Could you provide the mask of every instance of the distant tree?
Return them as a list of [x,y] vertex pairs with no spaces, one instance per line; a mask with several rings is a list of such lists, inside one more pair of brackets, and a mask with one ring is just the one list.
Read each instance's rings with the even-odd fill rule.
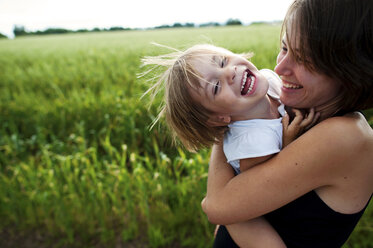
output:
[[122,28],[120,27],[110,27],[108,31],[115,31],[122,30]]
[[25,31],[25,27],[20,25],[15,25],[13,29],[13,32],[15,37],[20,36],[26,35],[29,34]]
[[107,31],[119,31],[130,30],[130,28],[118,27],[120,26],[116,27],[112,27]]
[[92,29],[92,32],[100,32],[102,30],[100,28],[96,27]]
[[41,33],[44,34],[61,34],[73,32],[70,30],[69,30],[61,28],[49,28],[47,29]]
[[255,21],[257,22],[252,22],[251,25],[261,25],[267,23],[263,21]]
[[172,27],[169,25],[163,25],[154,27],[156,29],[170,28]]
[[0,34],[0,39],[5,38],[9,38],[1,33]]
[[238,19],[231,19],[233,18],[229,19],[226,23],[226,25],[242,25],[241,21]]
[[87,29],[78,29],[76,32],[80,33],[89,32],[89,30]]
[[201,27],[216,26],[220,26],[220,24],[216,22],[207,22],[209,23],[205,23],[198,25]]
[[193,23],[187,23],[183,26],[188,27],[195,27],[195,24]]
[[184,26],[180,23],[174,23],[172,27],[175,28],[183,27]]

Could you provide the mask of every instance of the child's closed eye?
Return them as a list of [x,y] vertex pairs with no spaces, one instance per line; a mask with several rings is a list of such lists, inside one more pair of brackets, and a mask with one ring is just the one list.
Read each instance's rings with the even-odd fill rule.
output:
[[220,65],[222,68],[226,65],[227,59],[226,57],[222,57],[221,64]]
[[217,81],[217,82],[214,87],[214,95],[216,95],[219,89],[220,85],[220,81]]

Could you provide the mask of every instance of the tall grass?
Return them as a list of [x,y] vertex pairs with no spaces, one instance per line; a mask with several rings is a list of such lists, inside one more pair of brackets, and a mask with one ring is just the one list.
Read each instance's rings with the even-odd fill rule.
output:
[[[161,127],[149,128],[157,113],[156,105],[148,109],[146,105],[148,98],[139,98],[149,86],[145,79],[137,79],[140,72],[140,57],[168,52],[149,43],[154,42],[184,49],[195,43],[211,43],[239,52],[253,51],[256,55],[251,60],[260,68],[273,68],[279,47],[279,26],[259,26],[135,31],[108,33],[58,35],[54,36],[18,38],[14,40],[0,40],[0,246],[25,246],[26,242],[35,247],[207,247],[211,245],[213,227],[201,211],[200,202],[205,193],[209,152],[205,150],[197,154],[186,153],[182,148],[171,146],[167,131]],[[349,242],[347,247],[367,247],[373,242],[372,211],[370,207]]]

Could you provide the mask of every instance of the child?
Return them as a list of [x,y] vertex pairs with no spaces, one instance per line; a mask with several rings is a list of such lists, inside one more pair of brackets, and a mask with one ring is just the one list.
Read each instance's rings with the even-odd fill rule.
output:
[[[165,86],[165,104],[159,116],[165,115],[167,124],[171,129],[175,137],[179,138],[183,145],[190,151],[195,151],[204,147],[209,147],[216,142],[223,142],[224,153],[236,174],[268,159],[293,140],[300,132],[314,121],[315,117],[313,109],[304,119],[300,111],[294,110],[296,115],[291,124],[279,99],[281,80],[275,73],[268,69],[258,70],[252,63],[248,61],[249,55],[237,55],[223,48],[207,45],[196,45],[183,52],[177,51],[171,54],[154,57],[146,57],[143,61],[144,65],[159,65],[169,67],[151,89],[156,93]],[[286,247],[280,237],[264,218],[260,217],[249,221],[228,225],[227,228],[231,236],[240,247]],[[284,137],[281,136],[284,129]]]

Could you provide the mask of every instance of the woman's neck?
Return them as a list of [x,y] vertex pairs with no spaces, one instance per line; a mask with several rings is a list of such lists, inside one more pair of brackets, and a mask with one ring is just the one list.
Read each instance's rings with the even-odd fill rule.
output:
[[318,121],[316,122],[320,122],[326,119],[336,115],[340,110],[340,104],[342,100],[343,102],[343,95],[341,94],[331,101],[322,105],[315,107],[315,111],[320,113],[320,117]]

